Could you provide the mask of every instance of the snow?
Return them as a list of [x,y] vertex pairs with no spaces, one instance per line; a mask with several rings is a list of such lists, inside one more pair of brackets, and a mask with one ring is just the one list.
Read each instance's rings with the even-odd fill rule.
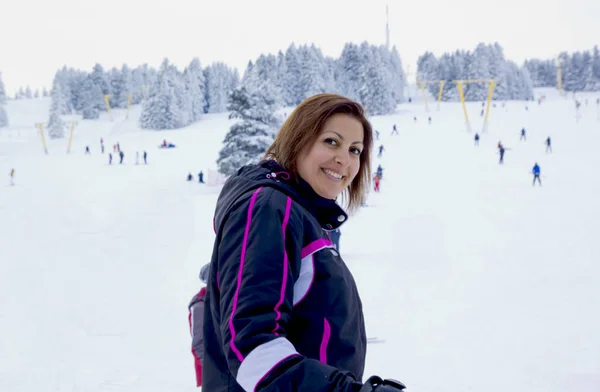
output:
[[[365,377],[375,374],[402,380],[412,392],[456,391],[593,392],[600,390],[600,285],[600,251],[596,242],[600,231],[600,177],[596,172],[600,165],[600,128],[595,95],[589,94],[589,106],[582,105],[582,118],[576,123],[573,101],[543,90],[547,98],[544,104],[515,102],[491,110],[489,132],[481,135],[481,146],[473,146],[473,135],[466,132],[460,103],[443,103],[439,112],[426,113],[421,102],[399,105],[396,114],[371,118],[386,149],[379,162],[385,168],[380,194],[371,194],[365,206],[342,228],[341,253],[354,274],[363,300],[368,336],[385,339],[385,343],[369,344]],[[224,136],[233,122],[224,113],[203,115],[203,120],[178,131],[142,131],[137,123],[141,108],[135,106],[126,120],[124,110],[113,110],[113,121],[103,112],[98,120],[77,120],[71,153],[66,155],[68,139],[47,140],[49,155],[45,155],[34,123],[48,121],[49,98],[8,102],[6,106],[11,127],[0,132],[0,288],[0,390],[14,392],[49,391],[195,391],[187,317],[187,302],[201,287],[197,277],[200,267],[210,259],[213,241],[212,217],[219,188],[185,181],[187,173],[212,172]],[[107,154],[118,141],[125,154],[125,164],[109,166]],[[479,102],[467,104],[474,131],[483,128]],[[531,187],[531,168],[536,161],[541,165],[543,187]],[[504,166],[499,165],[496,145],[500,139],[507,148]],[[135,151],[148,151],[148,165],[135,165]],[[544,139],[551,135],[554,153],[545,154]],[[163,139],[178,145],[176,149],[158,150]],[[15,187],[8,186],[10,168],[16,168]],[[519,142],[521,127],[526,127],[528,141]],[[103,137],[107,151],[100,155],[99,138]],[[390,136],[392,125],[397,124],[400,136]],[[88,144],[93,155],[83,155]]]

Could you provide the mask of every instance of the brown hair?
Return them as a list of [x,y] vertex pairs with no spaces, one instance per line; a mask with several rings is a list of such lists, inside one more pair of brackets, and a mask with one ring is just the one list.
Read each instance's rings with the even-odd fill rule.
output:
[[360,167],[356,176],[342,195],[342,199],[346,202],[349,211],[355,211],[363,200],[370,183],[371,171],[370,161],[373,138],[371,125],[365,116],[365,111],[360,104],[345,97],[334,94],[318,94],[304,100],[290,115],[280,129],[274,141],[268,149],[265,155],[266,159],[274,159],[295,177],[298,178],[297,162],[299,157],[305,148],[312,145],[319,136],[326,121],[332,116],[339,113],[350,115],[362,123],[364,133],[364,148],[360,155]]

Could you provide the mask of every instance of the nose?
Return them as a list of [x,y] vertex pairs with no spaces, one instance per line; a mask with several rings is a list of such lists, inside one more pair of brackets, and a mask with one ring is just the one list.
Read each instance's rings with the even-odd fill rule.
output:
[[335,159],[337,163],[343,167],[346,167],[349,161],[349,157],[347,152],[343,151],[340,150],[336,155]]

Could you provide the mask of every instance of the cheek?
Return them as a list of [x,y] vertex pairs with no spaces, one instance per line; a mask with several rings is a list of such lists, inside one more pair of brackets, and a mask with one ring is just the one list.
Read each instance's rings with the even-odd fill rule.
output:
[[350,172],[352,179],[358,174],[360,167],[360,159],[358,158],[354,160],[350,166]]

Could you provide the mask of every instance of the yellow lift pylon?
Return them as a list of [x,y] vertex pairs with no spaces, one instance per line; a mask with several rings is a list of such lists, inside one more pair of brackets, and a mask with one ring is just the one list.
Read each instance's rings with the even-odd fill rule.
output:
[[467,111],[463,87],[464,84],[473,83],[489,83],[489,88],[487,100],[487,106],[486,106],[484,122],[482,132],[487,132],[488,126],[488,122],[491,104],[493,93],[496,83],[495,79],[469,79],[465,80],[457,80],[451,81],[456,84],[458,90],[462,105],[466,123],[467,129],[470,132],[472,132],[471,124],[470,124]]
[[429,105],[428,107],[427,95],[425,91],[425,86],[431,84],[435,84],[439,83],[440,86],[439,89],[438,97],[437,102],[437,111],[440,111],[440,105],[444,84],[447,82],[444,80],[419,80],[418,83],[420,87],[423,94],[426,110],[426,112],[430,112]]

